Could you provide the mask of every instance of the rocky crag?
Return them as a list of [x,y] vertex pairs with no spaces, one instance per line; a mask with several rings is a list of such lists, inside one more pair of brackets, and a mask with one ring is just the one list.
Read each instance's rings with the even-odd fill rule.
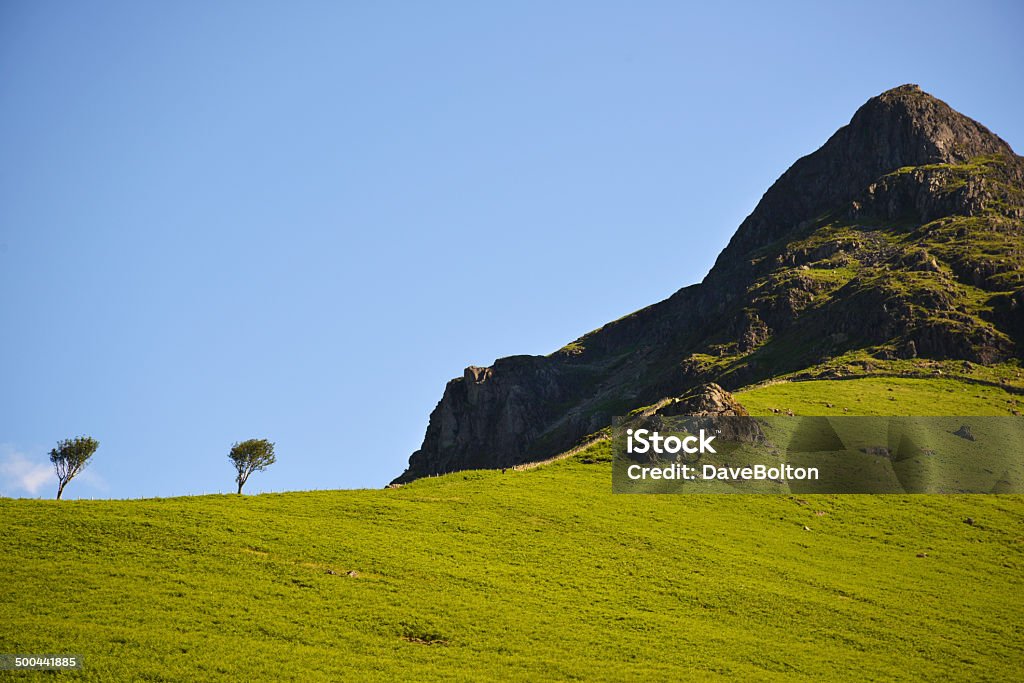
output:
[[703,282],[681,289],[667,299],[590,332],[551,355],[502,357],[489,368],[468,367],[462,377],[451,380],[431,417],[423,444],[396,482],[463,469],[505,467],[551,457],[608,425],[612,416],[684,395],[711,381],[729,389],[803,371],[825,377],[869,372],[887,362],[910,361],[917,367],[937,367],[942,360],[984,365],[1017,362],[1024,347],[1024,160],[991,131],[913,85],[903,85],[871,99],[817,151],[797,161],[771,187],[740,226]]

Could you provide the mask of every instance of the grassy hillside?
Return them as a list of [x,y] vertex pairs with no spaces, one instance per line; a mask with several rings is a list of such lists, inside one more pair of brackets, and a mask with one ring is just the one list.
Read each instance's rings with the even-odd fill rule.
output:
[[[239,679],[352,680],[438,679],[584,680],[671,679],[718,674],[734,677],[1005,680],[1018,677],[1024,661],[1019,629],[1024,613],[1024,496],[612,496],[606,443],[571,458],[528,471],[462,473],[418,481],[399,489],[118,501],[1,501],[0,652],[65,652],[85,655],[83,678],[91,680],[204,680],[224,673]],[[871,380],[762,387],[739,397],[759,412],[775,407],[813,413],[824,399],[854,412],[986,414],[993,402],[1014,400],[1000,389],[956,386],[946,380]]]
[[1014,410],[1024,412],[1024,396],[1012,393],[996,386],[937,378],[928,380],[884,377],[872,377],[853,380],[821,380],[802,382],[782,382],[738,393],[739,400],[755,415],[767,415],[774,408],[782,411],[791,410],[800,415],[1011,415]]

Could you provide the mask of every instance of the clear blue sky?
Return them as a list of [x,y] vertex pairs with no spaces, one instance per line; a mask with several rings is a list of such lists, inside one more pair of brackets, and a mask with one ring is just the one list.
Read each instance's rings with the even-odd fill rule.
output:
[[[234,490],[227,451],[234,440],[266,436],[277,443],[278,464],[251,479],[247,491],[376,487],[402,472],[448,379],[507,354],[547,354],[583,333],[699,280],[768,185],[798,157],[814,150],[871,95],[911,81],[991,128],[1019,150],[1024,146],[1024,13],[1015,2],[748,3],[608,2],[65,2],[4,0],[0,13],[0,496],[53,496],[46,453],[59,438],[86,433],[102,442],[90,472],[68,487],[67,497],[142,497]],[[627,258],[630,243],[658,261]]]

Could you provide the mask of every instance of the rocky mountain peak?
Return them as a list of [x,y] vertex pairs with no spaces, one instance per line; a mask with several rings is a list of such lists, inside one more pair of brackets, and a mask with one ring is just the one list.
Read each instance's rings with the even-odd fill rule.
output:
[[961,163],[978,156],[1013,153],[1009,145],[979,123],[956,111],[944,102],[930,95],[914,84],[906,84],[887,91],[867,101],[855,114],[847,128],[846,145],[860,145],[868,172],[883,173],[905,166],[914,166],[937,163]]
[[841,128],[818,150],[798,160],[769,188],[751,214],[741,225],[716,263],[716,269],[725,270],[754,250],[784,236],[802,223],[815,220],[825,211],[850,202],[876,180],[901,168],[937,164],[959,164],[984,155],[1015,156],[1009,145],[982,125],[957,111],[913,84],[905,84],[884,92],[870,99],[856,111],[849,123]]

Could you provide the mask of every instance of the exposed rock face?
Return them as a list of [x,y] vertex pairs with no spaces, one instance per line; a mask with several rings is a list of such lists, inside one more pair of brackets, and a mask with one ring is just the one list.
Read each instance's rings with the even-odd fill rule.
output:
[[843,354],[860,353],[875,359],[958,359],[986,364],[1020,356],[1024,335],[1024,162],[995,134],[910,84],[871,99],[817,151],[799,160],[775,182],[740,227],[703,282],[586,335],[550,357],[519,356],[497,360],[491,368],[470,368],[450,382],[432,415],[422,447],[411,456],[408,470],[395,481],[469,468],[500,467],[551,457],[609,424],[611,417],[675,396],[662,410],[691,412],[740,410],[717,384],[692,395],[692,390],[713,381],[734,388],[782,374],[811,368]]
[[558,364],[548,362],[544,357],[518,356],[500,359],[491,368],[467,367],[462,378],[450,380],[440,402],[432,413],[423,445],[412,459],[431,453],[432,473],[445,472],[471,468],[508,467],[523,461],[521,456],[531,452],[531,447],[541,434],[545,421],[544,407],[565,399],[571,392],[571,379],[564,376]]
[[975,121],[956,112],[945,103],[925,93],[916,85],[909,84],[895,88],[869,100],[857,111],[849,124],[841,128],[817,151],[800,159],[772,185],[753,212],[740,226],[730,243],[717,260],[724,264],[757,246],[764,245],[784,235],[802,221],[847,203],[876,180],[897,169],[935,164],[960,164],[982,155],[1014,155],[1009,145]]

